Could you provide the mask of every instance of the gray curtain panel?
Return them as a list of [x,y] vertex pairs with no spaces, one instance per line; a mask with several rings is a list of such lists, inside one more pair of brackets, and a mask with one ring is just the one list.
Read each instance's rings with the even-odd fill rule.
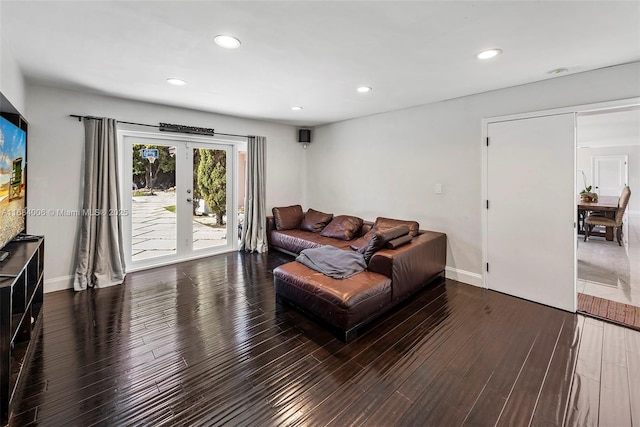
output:
[[84,290],[88,287],[106,287],[122,283],[125,277],[121,211],[118,181],[116,124],[114,119],[85,119],[85,161],[83,211],[74,281],[74,287],[76,291]]
[[266,138],[259,136],[250,136],[248,141],[247,156],[247,166],[245,192],[244,219],[241,237],[242,241],[240,247],[241,250],[260,253],[268,250],[266,226]]

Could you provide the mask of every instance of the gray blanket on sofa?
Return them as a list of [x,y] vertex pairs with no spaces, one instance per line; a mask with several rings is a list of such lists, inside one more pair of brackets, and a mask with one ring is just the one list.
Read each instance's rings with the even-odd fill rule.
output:
[[336,248],[328,245],[324,245],[316,248],[302,250],[300,254],[295,260],[314,270],[336,279],[345,279],[358,273],[365,270],[367,265],[362,254],[354,251],[349,251]]

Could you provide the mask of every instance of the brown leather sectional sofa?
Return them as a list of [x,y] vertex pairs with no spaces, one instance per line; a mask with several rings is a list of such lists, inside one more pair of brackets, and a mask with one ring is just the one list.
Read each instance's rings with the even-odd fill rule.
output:
[[[378,217],[375,222],[364,221],[358,217],[342,215],[336,217],[311,209],[304,214],[300,205],[273,209],[274,216],[267,219],[268,235],[270,247],[296,256],[304,249],[328,245],[349,251],[358,250],[369,254],[367,270],[344,279],[334,279],[316,271],[296,261],[289,262],[274,269],[274,283],[277,300],[288,302],[335,327],[344,341],[348,341],[356,337],[358,328],[403,301],[437,277],[443,276],[446,263],[446,233],[420,230],[417,222]],[[383,248],[372,248],[372,236],[376,236],[378,247],[382,241]],[[398,238],[397,232],[400,228],[409,234]],[[384,235],[396,237],[389,241],[384,240]]]

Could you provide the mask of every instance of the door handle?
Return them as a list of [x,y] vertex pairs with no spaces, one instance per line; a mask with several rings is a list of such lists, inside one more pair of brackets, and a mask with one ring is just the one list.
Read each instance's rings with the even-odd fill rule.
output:
[[192,198],[187,198],[186,201],[190,203],[192,202]]

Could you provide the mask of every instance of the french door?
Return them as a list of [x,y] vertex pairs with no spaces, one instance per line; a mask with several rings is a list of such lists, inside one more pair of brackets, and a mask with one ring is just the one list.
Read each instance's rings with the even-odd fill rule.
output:
[[128,132],[122,132],[121,166],[122,203],[129,213],[124,222],[125,253],[128,271],[151,266],[162,265],[231,250],[237,249],[238,233],[231,230],[238,230],[235,176],[237,150],[234,145],[212,142],[200,137],[168,138],[161,135]]

